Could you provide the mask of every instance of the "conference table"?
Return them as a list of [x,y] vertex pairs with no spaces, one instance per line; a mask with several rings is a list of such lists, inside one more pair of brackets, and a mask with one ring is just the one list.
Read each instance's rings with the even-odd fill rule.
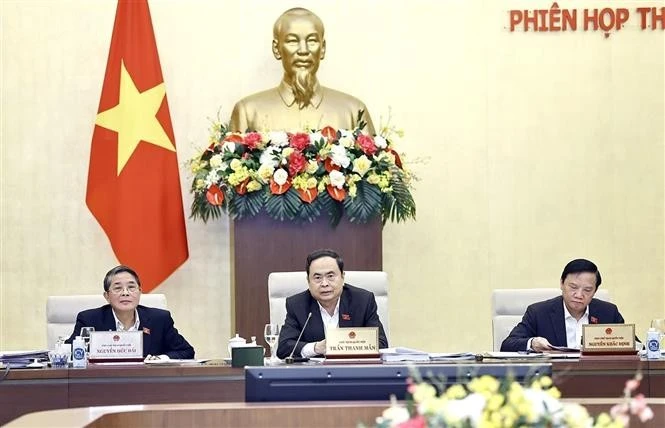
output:
[[[13,419],[25,414],[38,411],[96,406],[169,404],[178,403],[237,403],[243,403],[245,399],[245,369],[232,367],[226,364],[169,366],[127,365],[91,365],[85,369],[13,369],[4,374],[0,373],[0,424],[4,424]],[[665,360],[654,361],[606,357],[602,358],[571,360],[549,360],[553,380],[565,399],[620,397],[626,381],[633,378],[638,371],[644,376],[637,392],[649,398],[665,398]],[[516,361],[467,362],[426,364],[425,368],[451,364],[462,371],[468,365],[496,364],[515,365]],[[391,363],[390,367],[402,367],[407,374],[410,367],[403,363]],[[301,402],[306,400],[307,394],[304,390]],[[298,366],[290,366],[294,370],[298,370]]]

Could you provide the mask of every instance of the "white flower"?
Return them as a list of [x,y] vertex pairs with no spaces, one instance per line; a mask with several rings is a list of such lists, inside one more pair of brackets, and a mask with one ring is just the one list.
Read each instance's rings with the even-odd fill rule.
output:
[[236,144],[230,141],[225,141],[222,146],[222,151],[225,151],[234,152],[236,147]]
[[344,168],[348,167],[350,163],[350,160],[346,152],[346,148],[340,145],[333,145],[331,149],[331,155],[333,164],[335,164]]
[[344,174],[339,171],[335,170],[334,170],[329,173],[330,181],[331,185],[339,189],[342,189],[345,183],[345,178]]
[[268,133],[271,144],[277,146],[284,146],[288,145],[289,142],[287,133],[283,131],[272,131]]
[[410,416],[408,410],[403,406],[396,404],[384,410],[381,417],[377,418],[377,422],[381,423],[384,421],[390,421],[390,426],[393,427],[405,422],[409,420]]
[[205,181],[205,186],[208,187],[212,185],[212,184],[216,184],[218,179],[218,175],[216,170],[211,170],[207,175],[204,181]]
[[363,155],[353,161],[353,171],[359,174],[361,177],[365,175],[370,168],[371,166],[371,162],[367,157],[366,155]]
[[267,183],[269,180],[273,175],[275,168],[275,166],[269,163],[265,163],[260,165],[259,169],[257,170],[257,174],[262,182]]
[[325,142],[325,139],[320,131],[316,131],[309,134],[309,136],[311,144],[318,143],[322,138]]
[[280,168],[275,171],[273,175],[273,178],[276,184],[280,185],[280,186],[286,183],[288,177],[288,173],[284,169]]
[[387,142],[385,138],[381,136],[378,135],[374,137],[374,142],[377,147],[381,149],[385,149],[387,146]]
[[353,147],[355,143],[355,139],[351,136],[341,136],[339,140],[339,144],[347,148]]
[[221,155],[219,154],[215,154],[210,158],[209,162],[211,167],[215,169],[219,169],[219,168],[223,163],[223,159]]
[[261,165],[267,164],[272,166],[274,169],[278,164],[278,160],[276,160],[280,153],[279,147],[269,146],[261,153],[259,161]]

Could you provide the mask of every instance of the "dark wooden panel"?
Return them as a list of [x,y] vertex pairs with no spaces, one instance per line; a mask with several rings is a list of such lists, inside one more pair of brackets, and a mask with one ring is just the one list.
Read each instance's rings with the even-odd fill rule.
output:
[[269,320],[269,310],[267,288],[267,280],[270,272],[279,271],[305,271],[305,261],[307,254],[317,249],[328,248],[336,250],[345,260],[345,270],[382,270],[382,226],[379,219],[369,224],[353,224],[344,219],[334,230],[329,226],[327,217],[321,217],[315,223],[300,224],[276,221],[264,214],[252,218],[234,222],[232,247],[233,261],[233,284],[235,303],[235,332],[246,338],[256,336],[262,340],[264,326]]
[[[36,410],[48,410],[64,408],[68,407],[68,382],[66,378],[62,379],[54,379],[43,378],[35,380],[4,380],[0,381],[0,426],[24,414],[32,412]],[[243,401],[244,399],[244,389],[243,391]]]

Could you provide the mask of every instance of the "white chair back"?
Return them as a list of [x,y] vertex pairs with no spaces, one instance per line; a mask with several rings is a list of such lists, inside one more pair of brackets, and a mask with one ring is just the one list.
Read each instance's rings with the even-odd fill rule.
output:
[[[46,304],[47,330],[47,349],[53,349],[58,338],[62,336],[69,338],[73,331],[78,313],[84,310],[96,308],[102,306],[107,303],[102,294],[94,295],[52,296],[48,296]],[[165,294],[142,294],[140,300],[141,305],[163,309],[167,309],[167,303]]]
[[[308,289],[307,272],[301,271],[296,272],[274,272],[269,274],[268,283],[268,288],[270,312],[270,322],[283,324],[286,317],[286,308],[285,304],[286,298]],[[375,295],[377,306],[377,312],[389,340],[388,282],[387,273],[382,271],[345,271],[345,283],[370,291]]]
[[[511,331],[521,320],[527,308],[530,304],[549,299],[557,296],[561,294],[560,288],[535,288],[531,289],[497,289],[492,292],[492,314],[493,346],[494,351],[499,351],[503,340],[508,336]],[[610,301],[609,291],[603,288],[599,288],[594,297],[601,300]]]

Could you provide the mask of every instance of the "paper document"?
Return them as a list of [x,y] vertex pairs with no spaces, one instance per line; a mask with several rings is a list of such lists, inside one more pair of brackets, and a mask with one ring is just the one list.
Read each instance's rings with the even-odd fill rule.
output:
[[429,361],[430,357],[428,353],[423,351],[402,347],[396,347],[394,348],[387,348],[379,350],[382,360],[386,362],[413,361]]
[[430,353],[429,356],[432,361],[448,361],[469,360],[475,360],[475,354],[467,352],[462,352],[460,353]]
[[201,364],[207,361],[207,359],[167,359],[163,360],[146,360],[143,362],[147,365],[194,365]]
[[487,352],[484,356],[485,358],[506,359],[529,359],[548,358],[548,354],[533,352],[521,351],[519,352]]

